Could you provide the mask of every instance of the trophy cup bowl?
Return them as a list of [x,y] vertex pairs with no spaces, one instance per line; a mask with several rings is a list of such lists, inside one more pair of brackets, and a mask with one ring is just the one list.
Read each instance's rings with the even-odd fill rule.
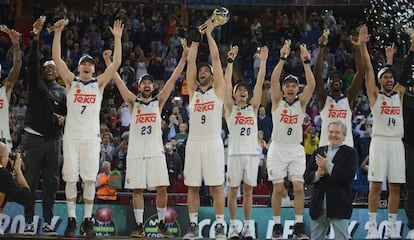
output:
[[32,34],[36,35],[40,34],[35,30],[34,26],[37,21],[39,21],[43,24],[44,24],[46,20],[46,16],[42,15],[43,16],[40,16],[38,20],[33,24],[33,30],[31,32]]
[[[214,27],[220,26],[223,25],[228,22],[230,13],[228,9],[224,7],[214,9],[212,14],[209,18],[208,20],[213,21]],[[201,39],[202,34],[204,34],[207,27],[206,24],[203,24],[198,27],[191,27],[188,34],[190,39],[193,41],[199,42]]]

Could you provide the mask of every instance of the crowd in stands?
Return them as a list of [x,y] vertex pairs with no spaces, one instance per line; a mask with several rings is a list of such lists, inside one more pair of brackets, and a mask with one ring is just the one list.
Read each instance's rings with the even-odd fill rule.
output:
[[[190,9],[180,4],[158,4],[153,1],[146,3],[122,2],[106,2],[102,5],[97,4],[91,9],[73,9],[62,2],[52,10],[43,9],[40,5],[36,5],[33,14],[33,21],[43,14],[47,17],[47,25],[51,26],[57,20],[63,18],[69,19],[69,23],[62,35],[62,57],[71,71],[75,71],[79,58],[86,53],[95,58],[96,74],[103,72],[105,65],[102,59],[104,49],[113,48],[112,35],[108,28],[116,18],[121,19],[125,25],[122,41],[123,62],[118,71],[129,89],[134,93],[138,93],[137,81],[145,73],[151,74],[157,80],[154,84],[156,94],[175,68],[182,52],[181,39],[186,37],[187,28],[191,25],[197,26],[210,16],[211,11]],[[272,127],[270,112],[271,107],[269,78],[272,69],[279,59],[278,51],[286,39],[291,39],[292,44],[285,71],[300,77],[300,83],[305,82],[298,49],[301,43],[307,43],[313,65],[319,50],[317,40],[324,29],[330,29],[329,42],[322,74],[326,80],[329,72],[334,69],[342,73],[343,88],[350,86],[355,69],[354,54],[349,40],[351,35],[356,35],[358,26],[364,23],[362,19],[334,15],[333,11],[312,12],[305,18],[302,11],[285,12],[274,7],[269,7],[259,16],[244,16],[232,15],[228,23],[215,29],[214,36],[219,45],[224,59],[229,45],[239,45],[239,55],[235,62],[234,81],[242,80],[254,85],[258,67],[257,48],[265,45],[269,47],[269,57],[261,107],[258,114],[260,135],[258,139],[259,163],[260,167],[258,181],[262,183],[266,181],[266,149],[269,144]],[[188,121],[191,116],[188,111],[188,93],[186,89],[185,73],[177,82],[175,90],[162,112],[163,139],[166,151],[166,158],[171,184],[182,181],[186,140],[188,135]],[[110,163],[112,168],[125,173],[130,114],[114,83],[110,83],[105,89],[101,113],[101,133],[102,139],[100,161]],[[29,49],[27,45],[21,44],[24,55],[22,71],[13,93],[10,111],[10,125],[14,148],[19,148],[26,109],[27,85],[26,66]],[[361,92],[353,111],[354,134],[355,146],[358,151],[360,163],[367,157],[372,121],[367,97]],[[313,97],[308,106],[306,120],[304,124],[304,145],[308,155],[317,148],[321,123],[317,98]],[[0,34],[0,53],[2,77],[6,76],[12,65],[11,43],[6,34]],[[14,0],[0,2],[1,23],[13,28],[16,9]],[[51,58],[51,47],[53,32],[49,33],[46,28],[40,34],[42,46],[43,61]],[[385,65],[384,52],[374,39],[369,46],[375,66]],[[200,61],[208,61],[208,49],[205,43],[199,50]],[[223,119],[223,143],[225,147],[228,130]]]

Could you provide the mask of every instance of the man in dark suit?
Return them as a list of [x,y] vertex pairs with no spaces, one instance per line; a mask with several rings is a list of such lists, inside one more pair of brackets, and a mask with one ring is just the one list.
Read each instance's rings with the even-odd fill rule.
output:
[[352,213],[352,204],[353,200],[352,193],[352,184],[357,168],[357,153],[355,149],[343,144],[347,132],[346,125],[339,121],[333,121],[328,126],[328,146],[322,146],[317,149],[308,163],[304,176],[306,183],[314,185],[309,210],[312,221],[311,228],[311,239],[315,240],[326,239],[326,235],[330,224],[332,224],[336,240],[349,240],[348,227],[348,223]]

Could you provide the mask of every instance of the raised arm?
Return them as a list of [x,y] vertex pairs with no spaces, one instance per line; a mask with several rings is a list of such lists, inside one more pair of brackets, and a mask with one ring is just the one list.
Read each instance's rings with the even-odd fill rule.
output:
[[270,85],[270,89],[272,104],[272,110],[276,109],[277,105],[282,97],[283,97],[283,93],[281,89],[280,82],[280,77],[283,70],[283,67],[285,63],[286,59],[287,58],[282,56],[288,56],[290,52],[290,46],[286,44],[284,44],[284,45],[280,50],[280,54],[281,58],[280,58],[278,63],[277,64],[274,68],[272,72]]
[[301,58],[303,62],[304,69],[306,82],[306,86],[304,88],[302,93],[299,97],[303,110],[305,110],[307,104],[311,98],[313,94],[313,92],[315,88],[315,79],[312,70],[310,66],[310,55],[305,45],[300,47],[301,53]]
[[363,43],[362,46],[362,51],[363,57],[365,64],[365,83],[368,97],[370,102],[370,106],[372,107],[376,101],[377,96],[379,91],[375,83],[375,79],[374,72],[369,53],[368,54],[367,44],[366,44],[369,40],[368,30],[366,26],[362,26],[360,32],[360,36]]
[[224,97],[225,117],[226,119],[230,116],[231,112],[234,102],[232,97],[233,93],[232,79],[233,71],[233,64],[234,60],[237,56],[238,52],[238,47],[236,46],[230,46],[230,49],[227,54],[227,64],[225,73],[224,77],[225,81],[225,92]]
[[325,52],[326,47],[328,43],[328,37],[324,35],[323,35],[318,39],[319,45],[319,50],[315,64],[314,68],[315,86],[315,93],[318,100],[319,101],[320,109],[323,109],[327,96],[327,92],[324,88],[324,81],[322,75],[322,71]]
[[351,109],[353,109],[353,106],[362,88],[364,75],[364,68],[365,68],[363,59],[362,54],[362,44],[364,44],[362,40],[361,32],[361,28],[359,31],[359,35],[357,39],[351,36],[350,39],[355,51],[355,58],[356,72],[354,75],[350,88],[346,90],[346,94],[348,97],[349,104]]
[[206,37],[208,42],[210,53],[211,61],[213,69],[213,76],[214,80],[212,84],[213,84],[214,90],[216,94],[220,99],[224,99],[225,90],[224,89],[224,76],[221,62],[218,48],[216,43],[211,33],[214,28],[214,22],[208,19],[205,23],[207,27],[205,30]]
[[198,50],[199,42],[193,41],[190,46],[188,55],[187,60],[187,73],[186,75],[190,102],[197,86],[197,70],[196,61]]
[[[113,79],[124,101],[128,103],[129,110],[132,111],[133,104],[136,98],[135,94],[130,91],[125,84],[118,73],[119,72],[115,72]],[[112,52],[111,50],[106,50],[103,52],[103,56],[106,66],[108,66],[112,64],[111,58]]]
[[122,48],[121,39],[124,26],[121,20],[115,20],[113,26],[113,28],[109,27],[114,37],[114,45],[113,62],[109,65],[107,67],[103,73],[97,77],[101,91],[102,91],[112,78],[120,66],[122,61]]
[[176,67],[170,77],[166,82],[163,87],[158,94],[159,104],[160,109],[162,109],[165,103],[168,99],[173,89],[178,78],[181,74],[184,68],[185,67],[189,49],[187,48],[188,49],[184,49],[183,53]]
[[11,93],[19,75],[21,68],[22,64],[22,60],[20,47],[19,40],[20,33],[19,33],[13,29],[12,29],[9,34],[10,39],[11,39],[13,50],[13,65],[10,71],[8,76],[3,81],[6,88],[6,94],[8,101],[10,101],[11,95]]
[[69,69],[66,64],[61,57],[61,38],[62,32],[66,24],[64,19],[62,19],[57,21],[54,25],[54,36],[52,46],[52,58],[54,61],[59,74],[64,82],[67,89],[71,87],[70,86],[75,76]]
[[407,55],[405,56],[403,66],[402,72],[399,78],[397,85],[395,86],[395,90],[400,93],[405,91],[406,87],[413,86],[412,83],[414,80],[412,76],[409,74],[413,74],[411,72],[412,66],[414,62],[414,33],[412,33],[411,36],[411,43],[409,51]]
[[263,46],[260,51],[260,65],[259,69],[255,86],[254,86],[252,99],[250,101],[256,113],[260,105],[261,101],[262,94],[263,88],[263,84],[265,79],[266,71],[266,67],[268,55],[268,50],[267,46]]

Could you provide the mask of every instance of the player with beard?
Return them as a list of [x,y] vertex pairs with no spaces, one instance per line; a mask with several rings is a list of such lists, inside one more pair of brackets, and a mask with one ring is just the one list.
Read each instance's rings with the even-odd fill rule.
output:
[[[206,26],[205,33],[209,47],[212,67],[206,63],[199,63],[197,70],[196,61],[200,37],[192,41],[187,62],[187,80],[189,96],[189,106],[190,112],[188,140],[186,147],[184,173],[184,179],[185,183],[188,187],[188,196],[187,200],[189,213],[190,223],[189,230],[187,234],[182,237],[185,239],[199,239],[198,218],[198,211],[200,203],[199,190],[204,178],[205,185],[209,187],[213,197],[213,204],[216,216],[216,220],[215,233],[216,239],[226,239],[224,228],[224,212],[225,202],[223,190],[224,176],[224,148],[221,136],[223,103],[225,94],[225,88],[223,72],[217,45],[211,34],[214,27],[214,20],[209,19],[204,23]],[[196,34],[199,29],[195,29]]]
[[237,47],[232,47],[228,54],[228,61],[225,76],[226,91],[227,93],[224,100],[225,116],[229,128],[230,136],[229,134],[227,176],[226,181],[229,188],[228,195],[228,204],[230,219],[229,239],[239,239],[239,233],[236,227],[237,193],[240,185],[243,180],[243,201],[244,225],[241,232],[243,239],[253,239],[254,233],[251,228],[251,223],[250,218],[252,206],[252,199],[253,189],[257,184],[258,165],[257,160],[258,156],[257,147],[258,126],[257,125],[257,113],[261,102],[262,88],[265,76],[268,51],[268,47],[262,47],[260,51],[260,66],[252,98],[248,102],[249,94],[249,88],[248,84],[242,82],[236,84],[232,89],[232,84],[233,62],[238,52]]
[[114,61],[106,68],[104,72],[96,77],[94,77],[95,69],[95,61],[91,56],[87,55],[81,57],[78,63],[78,76],[71,72],[61,57],[61,37],[63,29],[65,25],[64,19],[57,21],[54,25],[55,32],[52,47],[52,57],[55,63],[57,69],[65,84],[67,96],[67,108],[68,110],[64,132],[63,141],[63,152],[64,158],[62,172],[63,179],[66,183],[65,190],[68,213],[68,221],[65,233],[65,237],[74,237],[77,228],[76,211],[77,183],[80,175],[83,182],[84,216],[84,222],[81,227],[81,232],[88,237],[95,236],[92,219],[92,211],[95,194],[95,182],[99,168],[100,136],[100,132],[99,117],[103,92],[105,87],[113,77],[121,63],[122,53],[121,39],[124,26],[120,20],[114,20],[113,28],[109,27],[114,37]]
[[319,102],[320,109],[320,114],[322,121],[320,140],[320,146],[328,145],[327,132],[328,128],[327,127],[329,123],[338,120],[340,120],[346,124],[348,130],[344,144],[354,147],[352,131],[352,111],[354,103],[358,96],[362,87],[364,70],[364,67],[362,59],[361,48],[362,43],[360,40],[360,36],[357,38],[351,36],[350,40],[355,50],[355,58],[356,72],[353,78],[351,86],[342,93],[343,84],[341,78],[341,74],[337,71],[331,72],[327,82],[328,83],[329,93],[324,88],[324,83],[322,75],[322,67],[324,59],[325,51],[328,41],[328,36],[322,35],[319,39],[319,44],[320,48],[315,65],[314,70],[316,84],[315,89],[315,93]]
[[272,119],[274,126],[271,137],[272,141],[269,147],[268,156],[268,171],[269,181],[273,182],[272,204],[274,224],[272,234],[272,239],[283,239],[283,229],[281,223],[281,199],[284,188],[284,179],[286,175],[293,184],[295,216],[294,235],[295,239],[309,239],[305,233],[303,220],[304,198],[304,180],[303,175],[306,168],[306,159],[304,149],[301,144],[303,135],[302,125],[305,114],[307,104],[312,96],[315,85],[314,77],[310,65],[310,55],[305,46],[301,46],[301,55],[307,84],[304,88],[302,94],[298,95],[299,89],[299,82],[297,76],[289,75],[284,78],[281,89],[280,82],[280,78],[286,58],[289,54],[290,50],[290,46],[286,44],[280,49],[280,60],[273,70],[271,79]]
[[[148,188],[156,188],[156,203],[158,218],[157,231],[164,237],[172,237],[165,222],[165,216],[167,201],[167,188],[169,185],[169,179],[162,138],[161,123],[161,117],[160,113],[175,86],[175,83],[183,70],[186,63],[186,57],[189,50],[184,50],[183,54],[177,66],[172,74],[156,97],[152,97],[154,90],[153,83],[154,79],[151,75],[145,74],[139,79],[138,86],[140,93],[138,97],[128,89],[117,72],[114,78],[115,82],[124,100],[127,104],[132,116],[135,120],[131,121],[129,138],[128,143],[125,188],[133,190],[133,204],[136,226],[131,234],[131,237],[145,238],[146,234],[143,225],[144,202],[143,191]],[[104,52],[105,63],[110,66],[110,57],[111,53],[109,50]]]
[[[365,63],[366,75],[365,83],[370,104],[373,119],[372,136],[369,152],[370,160],[368,171],[368,179],[371,185],[368,198],[368,206],[369,224],[368,233],[366,239],[376,239],[380,238],[377,229],[377,223],[376,219],[379,203],[382,183],[384,179],[388,179],[389,194],[388,205],[388,226],[386,227],[385,238],[401,238],[395,224],[400,200],[400,184],[405,182],[405,167],[404,146],[402,140],[404,133],[404,129],[402,111],[402,104],[405,87],[398,82],[394,87],[394,80],[393,71],[388,67],[383,67],[377,74],[380,90],[376,85],[373,68],[366,44],[363,44],[363,55]],[[369,38],[367,26],[361,27],[360,36],[364,42],[368,42]]]

